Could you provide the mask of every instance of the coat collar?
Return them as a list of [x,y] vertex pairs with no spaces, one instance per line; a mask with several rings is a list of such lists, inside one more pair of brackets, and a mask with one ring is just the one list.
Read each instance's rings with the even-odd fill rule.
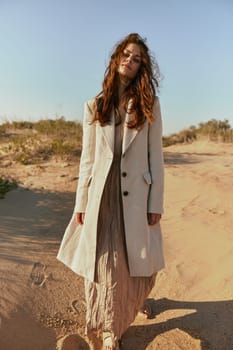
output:
[[[132,118],[131,114],[128,112],[132,101],[130,100],[128,104],[127,112],[126,112],[124,125],[123,126],[123,130],[122,151],[122,155],[124,155],[132,142],[138,133],[138,130],[134,129],[127,128],[127,124]],[[107,125],[101,128],[107,143],[111,150],[112,154],[114,153],[115,130],[115,124],[114,109],[111,114],[110,123]]]

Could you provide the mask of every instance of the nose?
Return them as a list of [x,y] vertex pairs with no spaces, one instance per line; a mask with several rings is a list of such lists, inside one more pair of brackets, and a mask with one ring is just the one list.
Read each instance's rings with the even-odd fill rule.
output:
[[127,62],[129,62],[130,63],[132,58],[130,54],[127,58]]

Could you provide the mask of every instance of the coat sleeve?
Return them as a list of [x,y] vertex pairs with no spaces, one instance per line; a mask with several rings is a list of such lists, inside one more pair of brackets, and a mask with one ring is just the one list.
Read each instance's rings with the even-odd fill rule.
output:
[[156,98],[153,110],[155,121],[151,124],[149,124],[148,137],[148,154],[149,164],[152,180],[148,201],[148,212],[153,213],[163,213],[163,203],[164,181],[164,163],[163,159],[162,138],[162,123],[160,105],[159,100],[160,99]]
[[93,119],[93,114],[92,109],[90,105],[90,102],[86,102],[84,106],[83,129],[82,150],[80,162],[79,173],[79,177],[76,195],[76,198],[74,212],[85,212],[86,207],[88,198],[88,186],[91,179],[92,169],[94,161],[95,153],[95,132],[96,130],[95,123],[90,123]]

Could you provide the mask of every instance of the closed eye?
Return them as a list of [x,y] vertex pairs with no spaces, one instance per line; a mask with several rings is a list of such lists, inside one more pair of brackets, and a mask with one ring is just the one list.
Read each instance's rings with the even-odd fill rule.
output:
[[[141,60],[139,56],[134,56],[133,54],[132,59],[133,61],[138,64],[141,63]],[[123,51],[122,57],[123,55],[124,58],[128,58],[131,54],[131,53],[127,51]]]
[[123,55],[121,55],[125,58],[129,57],[131,55],[127,52],[123,52]]
[[134,57],[133,60],[135,63],[140,63],[142,61],[138,58]]

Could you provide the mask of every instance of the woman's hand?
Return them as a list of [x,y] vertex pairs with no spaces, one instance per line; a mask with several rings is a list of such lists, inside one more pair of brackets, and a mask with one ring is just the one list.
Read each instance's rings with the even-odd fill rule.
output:
[[154,225],[158,223],[159,222],[161,218],[161,214],[155,213],[147,213],[148,224],[150,225]]
[[76,217],[76,223],[79,224],[83,225],[85,216],[85,213],[81,213],[77,212],[79,213],[76,213],[75,219]]

